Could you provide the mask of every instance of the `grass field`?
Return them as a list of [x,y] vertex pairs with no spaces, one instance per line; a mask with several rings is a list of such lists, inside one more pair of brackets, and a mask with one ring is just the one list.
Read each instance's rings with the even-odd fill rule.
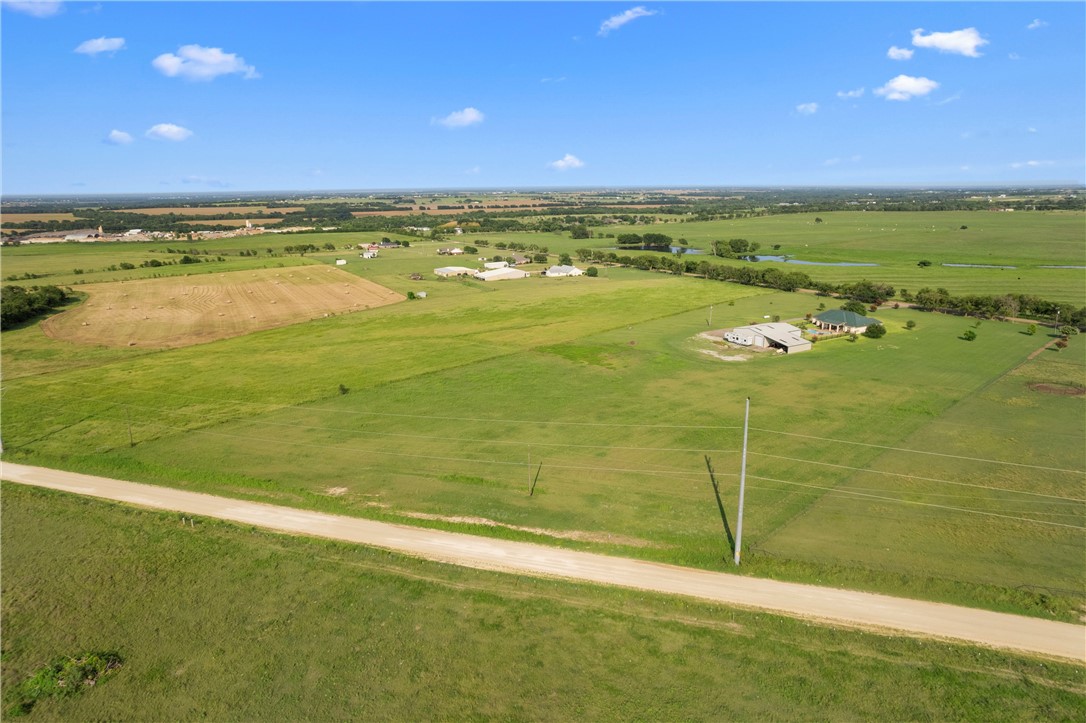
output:
[[27,720],[337,720],[501,719],[506,720],[1073,720],[1081,717],[1086,691],[1080,666],[936,642],[837,630],[795,620],[643,593],[502,575],[425,562],[371,549],[282,536],[200,519],[187,524],[175,514],[157,513],[18,486],[4,485],[0,547],[3,567],[2,625],[5,707],[17,685],[52,658],[92,649],[116,649],[125,662],[108,680],[74,697],[39,701]]
[[[429,298],[163,353],[89,349],[49,341],[35,327],[5,332],[5,455],[38,463],[340,512],[572,545],[716,569],[731,554],[706,469],[707,455],[718,473],[724,510],[735,511],[742,400],[755,400],[743,573],[809,580],[1076,620],[1083,602],[1083,534],[1084,398],[1043,394],[1000,381],[1029,372],[1032,381],[1083,379],[1082,336],[1064,352],[1049,351],[1019,367],[1050,338],[1025,335],[1021,326],[986,321],[974,343],[959,338],[973,321],[900,309],[877,312],[890,331],[883,340],[828,340],[802,356],[726,362],[702,353],[713,346],[699,339],[712,305],[716,329],[779,315],[787,321],[817,310],[820,298],[622,269],[604,269],[600,278],[540,279],[492,284],[435,279],[437,243],[422,242],[367,260],[351,258],[344,270],[400,293],[427,290]],[[238,258],[200,266],[214,270],[259,265],[332,263],[335,252],[309,257]],[[72,265],[73,258],[13,249],[21,262]],[[997,423],[969,410],[982,403],[1001,410]],[[253,247],[254,238],[215,245],[223,251]],[[506,527],[466,524],[462,518],[482,518]],[[999,429],[1019,430],[1020,448]],[[535,495],[526,491],[538,471]]]

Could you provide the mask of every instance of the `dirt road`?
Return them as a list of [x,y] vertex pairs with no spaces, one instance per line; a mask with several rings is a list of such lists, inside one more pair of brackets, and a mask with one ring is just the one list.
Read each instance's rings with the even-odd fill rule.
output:
[[418,557],[471,567],[538,576],[551,576],[692,597],[743,607],[759,609],[841,625],[916,636],[935,637],[1086,662],[1086,626],[866,593],[752,578],[537,545],[399,525],[231,499],[173,489],[8,463],[3,463],[0,473],[2,480],[102,498],[146,507],[216,518],[294,534],[329,538],[384,548]]

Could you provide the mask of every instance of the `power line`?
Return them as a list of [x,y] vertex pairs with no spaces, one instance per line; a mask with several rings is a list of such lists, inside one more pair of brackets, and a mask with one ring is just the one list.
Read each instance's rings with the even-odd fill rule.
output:
[[808,464],[825,466],[859,472],[901,477],[911,480],[915,480],[998,491],[1048,498],[1077,503],[1086,503],[1086,499],[1073,498],[1028,491],[982,485],[978,484],[924,477],[908,474],[848,466],[839,464],[755,452],[750,453],[758,456],[793,461]]
[[848,495],[879,500],[894,503],[920,506],[994,517],[1038,524],[1086,531],[1086,527],[1020,517],[979,510],[907,500],[839,489],[752,475],[752,478],[783,484],[824,490],[831,493]]
[[848,440],[841,440],[810,435],[758,428],[751,428],[757,431],[787,436],[811,439],[822,441],[853,445],[909,453],[936,456],[972,461],[1006,465],[1048,471],[1078,474],[1086,474],[1086,471],[1051,467],[999,460],[971,457],[930,451],[909,449]]

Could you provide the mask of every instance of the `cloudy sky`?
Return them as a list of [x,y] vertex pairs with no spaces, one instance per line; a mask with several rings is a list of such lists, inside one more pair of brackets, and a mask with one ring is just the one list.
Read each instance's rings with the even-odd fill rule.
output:
[[1080,2],[976,3],[692,3],[12,2],[2,1],[3,194],[477,187],[767,185],[964,185],[1086,182],[1086,5]]

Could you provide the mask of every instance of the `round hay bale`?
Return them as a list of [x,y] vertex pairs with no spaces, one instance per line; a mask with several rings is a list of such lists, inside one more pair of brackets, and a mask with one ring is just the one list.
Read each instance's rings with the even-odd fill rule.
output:
[[88,326],[88,322],[85,322],[85,321],[81,323],[81,326]]
[[129,341],[128,344],[128,346],[135,346],[137,342],[133,341]]

